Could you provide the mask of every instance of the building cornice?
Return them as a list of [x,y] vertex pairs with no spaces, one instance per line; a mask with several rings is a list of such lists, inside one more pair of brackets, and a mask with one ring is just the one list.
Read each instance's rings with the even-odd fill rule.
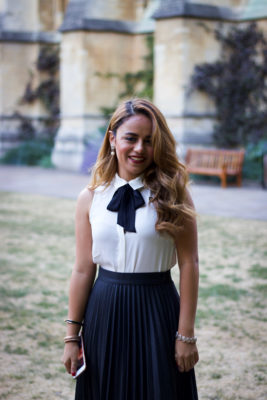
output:
[[223,21],[227,21],[240,22],[252,20],[267,19],[267,6],[263,2],[261,6],[255,7],[251,7],[238,12],[226,7],[222,7],[209,5],[200,4],[183,2],[176,2],[168,0],[162,3],[152,16],[156,20],[179,17],[188,18],[207,19]]
[[61,39],[61,34],[58,32],[28,32],[9,31],[1,30],[0,33],[0,42],[13,42],[36,43],[59,44]]
[[67,32],[80,30],[85,31],[112,32],[116,33],[135,34],[139,34],[150,33],[154,32],[154,21],[152,20],[143,22],[125,21],[120,20],[98,19],[93,19],[85,18],[77,20],[66,18],[63,23],[60,29],[61,32]]

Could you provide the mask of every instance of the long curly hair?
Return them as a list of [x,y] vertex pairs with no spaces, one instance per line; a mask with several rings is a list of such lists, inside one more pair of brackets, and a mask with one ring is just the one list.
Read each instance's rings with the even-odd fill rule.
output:
[[111,154],[111,149],[109,139],[109,132],[111,131],[116,135],[117,129],[129,118],[134,115],[142,114],[148,117],[152,123],[152,133],[153,161],[143,173],[143,180],[145,187],[151,190],[152,198],[149,200],[154,203],[157,213],[157,219],[155,227],[158,232],[165,232],[169,234],[174,238],[179,230],[183,227],[184,219],[195,217],[194,209],[188,204],[186,187],[188,182],[188,175],[184,166],[179,160],[176,153],[176,143],[164,117],[158,108],[152,103],[145,99],[135,98],[126,101],[118,106],[111,118],[101,147],[99,151],[97,160],[92,170],[91,181],[88,187],[93,190],[100,185],[108,186],[111,182],[118,169],[117,157]]

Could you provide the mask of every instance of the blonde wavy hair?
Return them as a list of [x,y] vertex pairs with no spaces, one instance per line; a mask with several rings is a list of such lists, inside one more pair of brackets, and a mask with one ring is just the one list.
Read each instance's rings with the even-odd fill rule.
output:
[[109,139],[109,133],[111,130],[115,136],[119,127],[130,117],[138,114],[142,114],[148,117],[152,123],[152,132],[153,162],[143,173],[143,180],[145,187],[151,190],[152,198],[150,201],[154,203],[157,213],[157,219],[155,227],[158,232],[166,232],[175,238],[178,231],[183,227],[185,218],[191,218],[195,216],[194,209],[188,204],[186,187],[188,182],[188,175],[184,166],[179,160],[176,153],[176,143],[164,117],[157,107],[146,99],[135,98],[124,102],[118,106],[111,118],[101,147],[98,154],[97,160],[92,170],[91,181],[88,187],[93,190],[101,185],[108,186],[111,182],[118,169],[117,157],[111,155],[111,149]]

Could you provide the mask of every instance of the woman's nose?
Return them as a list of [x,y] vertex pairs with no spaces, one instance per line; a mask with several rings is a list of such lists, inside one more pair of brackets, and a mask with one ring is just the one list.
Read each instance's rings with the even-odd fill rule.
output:
[[140,152],[144,151],[143,150],[143,144],[142,140],[138,140],[135,144],[135,151]]

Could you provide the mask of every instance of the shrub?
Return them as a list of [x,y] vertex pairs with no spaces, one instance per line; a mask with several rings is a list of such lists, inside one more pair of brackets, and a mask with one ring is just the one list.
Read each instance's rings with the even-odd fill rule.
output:
[[18,146],[7,151],[1,159],[1,164],[26,165],[39,165],[52,167],[51,160],[48,164],[48,157],[50,158],[53,145],[53,141],[45,139],[30,139],[32,140],[27,140],[23,142]]
[[262,32],[258,29],[256,24],[252,23],[244,29],[234,27],[227,34],[223,34],[220,30],[215,31],[216,38],[222,44],[220,60],[213,63],[205,63],[196,66],[191,81],[191,90],[196,89],[205,93],[214,101],[216,107],[217,119],[214,129],[214,141],[220,147],[224,147],[228,148],[247,145],[251,142],[255,144],[261,139],[266,138],[267,132],[266,128],[267,118],[267,44]]
[[260,181],[263,179],[263,155],[267,153],[267,140],[262,140],[257,143],[258,144],[249,143],[246,148],[246,152],[245,157],[243,168],[243,174],[244,178]]

